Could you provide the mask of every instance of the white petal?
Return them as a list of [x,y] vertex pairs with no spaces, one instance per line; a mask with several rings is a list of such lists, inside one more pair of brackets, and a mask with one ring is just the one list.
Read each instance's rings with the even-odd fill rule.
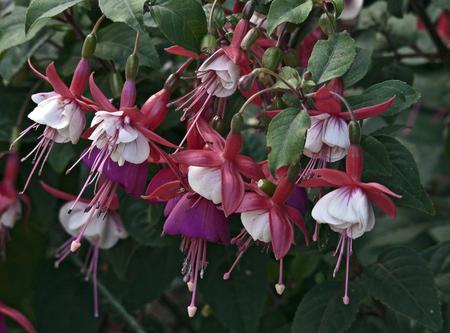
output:
[[317,116],[311,116],[311,125],[307,132],[305,144],[305,153],[309,158],[321,151],[322,145],[323,128],[325,120],[321,117]]
[[331,147],[335,147],[335,146],[346,149],[350,146],[348,126],[346,122],[342,119],[337,117],[331,117],[325,121],[322,141],[326,144]]
[[58,96],[52,97],[40,102],[28,116],[28,118],[39,124],[46,125],[55,129],[62,129],[67,126],[68,126],[69,122],[68,118],[64,116],[63,112],[63,103],[62,99]]
[[222,187],[221,176],[221,170],[217,168],[200,167],[194,166],[190,166],[188,169],[188,180],[189,184],[194,191],[209,200],[212,200],[214,204],[222,203],[222,198],[221,191]]
[[130,143],[124,144],[124,149],[122,155],[125,160],[131,163],[138,164],[145,162],[148,158],[150,153],[150,147],[148,141],[140,132],[136,132],[138,133],[136,140]]
[[271,241],[270,223],[269,212],[266,210],[256,210],[258,211],[245,212],[241,213],[241,220],[243,225],[246,230],[255,241],[258,240],[267,243]]
[[78,228],[73,229],[71,226],[73,226],[76,220],[72,221],[71,220],[73,214],[82,213],[87,206],[87,204],[79,202],[77,203],[71,213],[71,214],[68,213],[74,202],[70,201],[65,204],[60,208],[59,213],[59,220],[65,231],[71,235],[75,235]]
[[339,18],[343,20],[351,20],[357,17],[361,10],[364,2],[364,0],[345,0],[344,3],[344,9],[342,13]]
[[19,201],[17,201],[13,204],[1,215],[0,220],[0,225],[1,225],[8,228],[12,228],[15,224],[15,223],[20,217],[22,209],[20,204]]
[[128,143],[134,141],[138,136],[139,132],[131,126],[127,125],[126,125],[119,130],[118,142],[123,143]]
[[224,54],[222,50],[218,49],[220,50],[217,51],[212,55],[200,66],[198,70],[199,72],[211,70],[215,71],[226,70],[228,69],[228,62],[232,61]]
[[31,98],[34,103],[38,104],[43,101],[51,97],[58,95],[56,92],[52,91],[51,92],[47,92],[37,93],[32,95]]

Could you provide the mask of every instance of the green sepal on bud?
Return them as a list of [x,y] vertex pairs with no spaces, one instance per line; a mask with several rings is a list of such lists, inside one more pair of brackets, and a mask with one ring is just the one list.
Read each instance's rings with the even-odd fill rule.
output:
[[242,114],[240,113],[236,113],[233,117],[231,121],[231,127],[230,125],[231,132],[236,133],[240,133],[242,129],[244,123],[244,119]]
[[208,34],[204,36],[201,43],[201,51],[208,54],[212,54],[215,50],[217,45],[217,41],[215,36],[211,34]]
[[278,66],[280,63],[283,56],[283,52],[280,48],[275,46],[275,47],[268,48],[264,53],[262,60],[263,67],[273,71],[275,71]]
[[218,132],[222,132],[224,127],[224,123],[222,118],[220,116],[216,115],[211,119],[210,124],[210,126],[216,130]]
[[96,35],[95,33],[91,33],[86,36],[82,48],[81,57],[85,59],[89,59],[93,57],[95,52],[97,40]]
[[110,87],[113,97],[116,98],[120,97],[123,85],[124,84],[122,76],[119,72],[114,72],[110,74],[109,79]]
[[276,189],[276,185],[266,179],[260,179],[257,183],[258,188],[268,195],[271,196],[273,195]]
[[349,139],[351,144],[354,145],[359,145],[361,141],[361,129],[360,125],[358,121],[352,120],[350,122],[348,126],[349,132]]
[[139,59],[137,54],[131,54],[128,58],[126,63],[125,70],[125,74],[126,80],[131,80],[135,81],[136,77],[137,77],[139,66]]
[[250,29],[244,37],[241,43],[241,49],[245,51],[249,50],[256,41],[260,36],[260,32],[258,28],[254,27]]

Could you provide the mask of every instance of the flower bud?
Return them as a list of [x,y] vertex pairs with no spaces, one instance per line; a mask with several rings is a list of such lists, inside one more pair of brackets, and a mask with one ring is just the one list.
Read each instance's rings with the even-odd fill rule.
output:
[[109,78],[110,88],[114,98],[118,98],[121,94],[124,82],[122,77],[120,73],[118,72],[114,72],[110,74]]
[[343,11],[344,7],[344,0],[332,0],[332,2],[334,6],[334,10],[336,17],[339,17]]
[[242,129],[244,121],[242,114],[238,113],[236,113],[233,117],[231,123],[231,132],[236,133],[240,133]]
[[258,188],[268,195],[271,196],[272,196],[276,189],[276,187],[273,183],[266,179],[260,179],[257,183]]
[[125,70],[125,74],[126,80],[135,80],[137,76],[139,65],[139,59],[137,54],[131,54],[128,58],[126,63]]
[[300,62],[297,53],[292,49],[290,49],[290,50],[284,53],[283,56],[283,60],[285,65],[292,67],[298,67],[300,66]]
[[201,43],[201,51],[205,53],[212,54],[215,50],[217,45],[217,41],[215,37],[211,34],[208,34],[204,36]]
[[164,89],[165,89],[171,93],[174,91],[179,79],[179,76],[175,74],[171,74],[166,80],[164,84]]
[[164,88],[158,92],[150,97],[144,104],[141,109],[144,116],[144,124],[146,128],[154,129],[158,127],[164,120],[168,112],[167,104],[169,103],[170,97],[170,91]]
[[243,91],[247,91],[248,90],[252,87],[256,77],[254,73],[252,71],[250,74],[244,75],[239,79],[238,86],[239,90]]
[[131,80],[127,79],[124,84],[122,90],[120,100],[120,107],[122,108],[127,107],[131,107],[135,105],[136,97],[136,84],[134,80]]
[[216,115],[211,119],[210,124],[210,126],[216,130],[216,131],[221,132],[223,130],[224,124],[223,125],[223,120],[220,116]]
[[244,37],[241,43],[241,49],[243,49],[245,51],[249,50],[259,37],[260,36],[260,32],[258,28],[254,27],[250,29]]
[[361,129],[359,124],[357,121],[351,120],[348,126],[349,128],[349,135],[350,143],[352,144],[359,145],[361,140]]
[[263,67],[264,67],[270,70],[275,71],[278,66],[280,63],[283,55],[282,50],[278,47],[271,47],[273,48],[268,48],[264,53],[262,61]]
[[95,51],[97,39],[95,34],[92,33],[87,35],[84,41],[82,48],[81,57],[85,59],[89,59],[93,57]]
[[322,14],[319,20],[319,25],[323,33],[327,35],[331,35],[334,33],[336,25],[336,17],[333,13],[333,15],[324,13],[325,14]]
[[246,3],[242,11],[242,19],[249,21],[253,15],[256,6],[256,2],[253,0],[251,0]]

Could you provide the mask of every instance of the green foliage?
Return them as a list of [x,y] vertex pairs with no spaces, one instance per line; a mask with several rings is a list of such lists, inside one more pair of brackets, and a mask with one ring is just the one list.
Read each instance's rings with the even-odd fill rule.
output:
[[311,0],[297,1],[299,0],[274,0],[271,4],[270,9],[268,15],[268,34],[272,34],[276,27],[283,23],[287,22],[296,24],[300,24],[304,22],[307,18],[311,11],[313,7],[313,1]]

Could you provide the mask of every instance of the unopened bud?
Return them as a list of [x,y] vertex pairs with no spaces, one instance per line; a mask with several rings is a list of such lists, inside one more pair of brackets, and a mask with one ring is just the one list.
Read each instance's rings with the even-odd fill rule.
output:
[[328,16],[326,13],[322,14],[319,20],[319,25],[323,33],[327,35],[331,35],[334,33],[336,25],[336,16],[333,14],[328,14]]
[[244,50],[245,51],[250,49],[255,42],[256,42],[260,35],[260,32],[258,28],[254,27],[250,29],[244,37],[240,45],[243,51]]
[[241,76],[240,80],[239,78],[238,86],[239,90],[244,91],[250,90],[253,85],[256,77],[254,73],[252,71],[252,73],[245,75]]
[[164,89],[165,89],[171,93],[174,91],[179,80],[179,76],[175,74],[171,74],[166,80],[164,84]]
[[270,196],[272,196],[276,189],[276,185],[266,179],[260,179],[257,183],[258,188],[262,190],[265,193]]
[[282,50],[278,47],[271,47],[273,48],[268,48],[264,53],[262,60],[263,67],[264,67],[270,70],[275,71],[278,66],[280,63],[283,55]]
[[253,0],[251,0],[246,3],[243,10],[242,11],[242,19],[247,20],[249,21],[253,15],[256,6],[256,2]]
[[87,35],[84,41],[81,54],[82,58],[88,59],[92,58],[95,52],[97,39],[95,34],[92,33]]
[[137,54],[133,53],[128,57],[125,68],[125,74],[126,80],[131,80],[135,81],[135,80],[137,76],[139,65],[139,59]]
[[235,133],[239,133],[241,132],[244,121],[242,114],[238,113],[234,115],[231,122],[231,132]]
[[349,135],[350,143],[352,144],[359,145],[361,140],[361,128],[358,122],[353,120],[349,123],[348,127],[349,131]]
[[222,131],[224,126],[223,127],[223,120],[220,116],[216,115],[211,119],[210,123],[211,127],[215,129],[216,131],[220,132]]
[[217,41],[215,37],[211,34],[208,34],[204,36],[201,43],[201,48],[202,52],[206,53],[211,54],[215,51],[217,45]]

